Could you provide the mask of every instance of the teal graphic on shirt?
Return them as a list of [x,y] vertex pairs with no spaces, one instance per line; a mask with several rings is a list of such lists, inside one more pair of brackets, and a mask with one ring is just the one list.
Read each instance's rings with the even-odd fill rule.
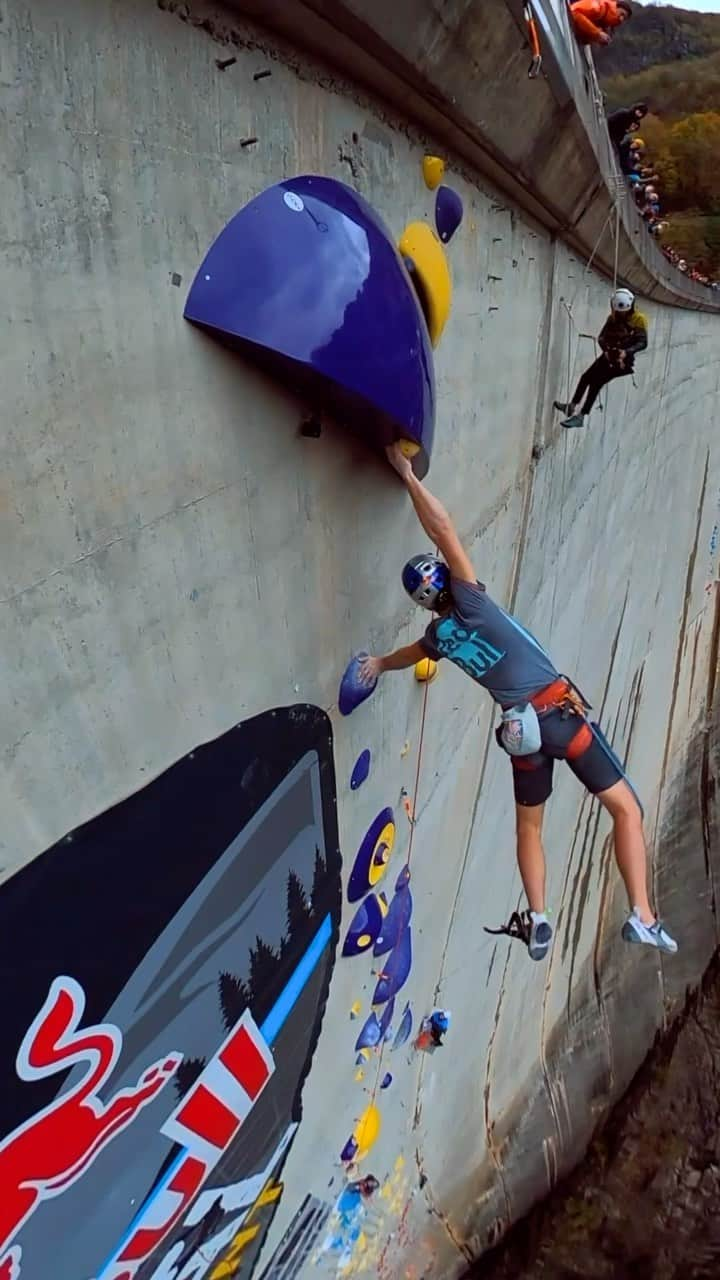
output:
[[452,615],[438,622],[435,629],[435,642],[439,653],[448,658],[467,674],[476,679],[480,679],[505,657],[506,651],[497,649],[475,630],[463,624]]
[[558,674],[551,660],[535,637],[491,599],[482,584],[451,579],[453,608],[430,624],[420,643],[423,652],[432,659],[447,658],[487,690],[496,701],[506,707],[525,699],[554,682]]

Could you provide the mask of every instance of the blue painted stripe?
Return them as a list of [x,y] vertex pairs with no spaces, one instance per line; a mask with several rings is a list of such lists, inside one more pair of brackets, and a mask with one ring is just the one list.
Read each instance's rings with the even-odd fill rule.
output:
[[137,1225],[149,1207],[165,1188],[172,1178],[187,1154],[184,1147],[179,1153],[167,1171],[165,1176],[155,1189],[146,1199],[134,1217],[120,1241],[103,1263],[97,1275],[97,1280],[103,1280],[112,1263],[116,1261],[130,1239]]
[[[330,913],[324,919],[314,938],[270,1012],[259,1029],[268,1046],[273,1044],[310,978],[332,936],[332,923]],[[96,1279],[101,1280],[129,1240],[139,1222],[145,1215],[149,1207],[165,1188],[187,1154],[187,1150],[183,1148],[168,1170],[163,1180],[147,1198],[133,1219],[119,1243],[103,1263]]]
[[269,1046],[273,1044],[319,961],[323,951],[331,940],[332,932],[331,916],[327,914],[308,949],[267,1017],[260,1027],[261,1034]]

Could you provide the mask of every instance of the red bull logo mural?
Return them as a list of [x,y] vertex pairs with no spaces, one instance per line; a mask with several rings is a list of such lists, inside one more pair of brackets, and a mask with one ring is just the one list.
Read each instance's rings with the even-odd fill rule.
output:
[[[85,995],[77,982],[67,977],[54,980],[45,1004],[29,1028],[17,1054],[16,1069],[21,1080],[31,1081],[55,1074],[73,1064],[83,1064],[85,1071],[75,1086],[0,1142],[0,1255],[42,1201],[61,1194],[88,1169],[105,1145],[134,1120],[136,1113],[164,1088],[182,1059],[176,1052],[149,1067],[134,1088],[121,1090],[105,1104],[98,1093],[109,1080],[121,1050],[122,1038],[118,1028],[108,1025],[91,1027],[83,1032],[78,1029],[85,1006]],[[19,1276],[21,1251],[17,1246],[0,1259],[0,1277]]]
[[[136,796],[77,831],[21,872],[0,891],[0,912],[34,911],[42,944],[25,974],[6,982],[16,1026],[25,1007],[25,1026],[0,1070],[0,1280],[43,1280],[50,1274],[79,1280],[206,1280],[252,1276],[282,1190],[279,1174],[300,1121],[302,1087],[316,1043],[334,960],[340,909],[340,874],[330,727],[323,712],[306,706],[265,713],[194,752]],[[130,890],[106,907],[95,867]],[[0,978],[8,978],[12,959],[9,944],[0,942]],[[104,923],[105,947],[91,949]]]

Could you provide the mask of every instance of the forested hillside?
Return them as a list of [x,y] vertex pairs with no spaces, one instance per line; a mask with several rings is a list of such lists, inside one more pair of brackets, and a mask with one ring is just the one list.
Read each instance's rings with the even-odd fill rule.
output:
[[669,6],[635,4],[633,19],[619,30],[610,46],[602,52],[598,60],[605,76],[632,75],[654,65],[704,57],[720,49],[720,15],[703,14]]
[[648,102],[651,112],[640,132],[647,145],[649,162],[658,174],[663,212],[671,221],[664,238],[684,256],[715,276],[720,275],[720,15],[709,15],[667,7],[636,5],[633,20],[620,29],[609,48],[597,52],[596,60],[608,111],[638,101]]

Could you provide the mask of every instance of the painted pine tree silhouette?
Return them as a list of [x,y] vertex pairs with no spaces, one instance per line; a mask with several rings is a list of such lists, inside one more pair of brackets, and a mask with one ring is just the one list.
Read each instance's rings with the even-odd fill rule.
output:
[[313,922],[317,926],[327,913],[327,865],[321,854],[319,847],[316,845],[313,877],[310,898]]
[[177,1068],[173,1078],[173,1082],[178,1098],[183,1098],[200,1075],[206,1064],[206,1058],[184,1058]]
[[302,945],[306,945],[308,929],[308,922],[311,916],[311,906],[309,902],[301,879],[294,871],[290,871],[287,880],[287,895],[286,932],[283,941],[286,950],[296,942],[300,941]]
[[243,1013],[250,1005],[250,991],[243,980],[226,971],[220,974],[219,981],[219,998],[223,1022],[225,1027],[228,1032],[234,1027]]

